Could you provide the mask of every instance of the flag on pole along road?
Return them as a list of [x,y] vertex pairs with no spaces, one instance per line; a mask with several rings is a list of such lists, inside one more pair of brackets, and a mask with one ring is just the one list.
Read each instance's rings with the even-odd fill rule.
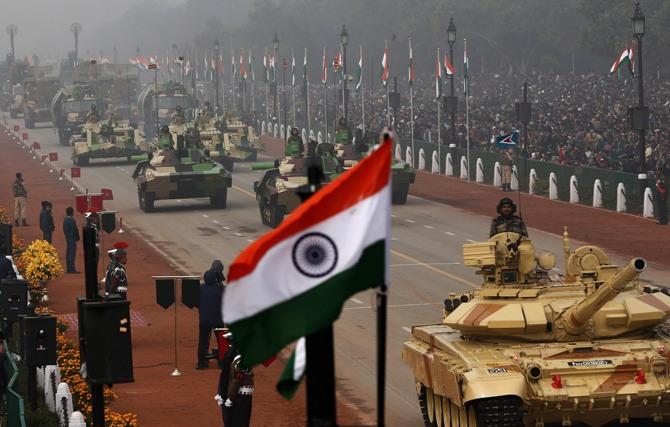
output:
[[464,39],[464,60],[463,71],[464,77],[463,84],[463,88],[465,96],[469,96],[469,66],[467,48],[467,40]]
[[633,44],[629,42],[629,45],[624,49],[622,51],[616,59],[610,69],[611,74],[617,71],[622,64],[627,64],[630,72],[634,74],[634,57]]
[[438,49],[435,73],[435,95],[436,99],[440,100],[442,93],[442,68],[440,63],[439,52],[439,47]]
[[390,234],[390,194],[391,140],[386,140],[378,149],[299,206],[278,228],[269,232],[246,248],[231,264],[222,309],[224,323],[228,324],[246,366],[253,366],[267,359],[298,338],[314,333],[333,323],[339,316],[346,300],[356,293],[388,282],[388,257]]
[[503,149],[514,148],[518,145],[519,131],[514,131],[508,134],[502,135],[496,137],[495,141],[497,148]]
[[322,66],[321,80],[324,85],[327,84],[328,66],[326,56],[325,48],[324,47]]
[[264,81],[265,83],[269,82],[269,71],[268,62],[267,53],[266,51],[263,57],[263,63],[264,77]]
[[276,386],[278,392],[286,399],[292,399],[298,389],[299,385],[305,374],[306,368],[306,361],[305,338],[301,337],[297,342],[295,347],[281,374],[278,382]]
[[362,70],[363,60],[362,45],[360,46],[360,50],[359,59],[356,68],[356,77],[355,92],[359,92],[362,86],[362,78],[363,74]]
[[412,86],[414,82],[415,78],[414,68],[413,63],[413,49],[410,45],[409,52],[409,60],[408,77],[409,85]]
[[272,83],[276,83],[276,65],[275,63],[276,59],[273,54],[270,58],[270,80]]
[[233,53],[231,57],[231,62],[232,70],[231,68],[232,76],[232,80],[234,81],[236,77],[237,71],[235,58],[235,54]]
[[307,48],[305,48],[304,51],[303,73],[303,82],[302,93],[303,97],[307,98],[308,94],[308,78],[307,57]]
[[292,86],[295,87],[295,67],[296,69],[295,57],[293,49],[292,50],[292,62],[291,66],[292,80]]
[[252,63],[252,59],[251,48],[248,52],[248,71],[247,71],[251,78],[252,83],[255,79],[255,75]]
[[449,56],[445,54],[444,59],[444,63],[445,75],[455,75],[455,69],[451,63],[448,57]]
[[381,65],[382,67],[381,71],[380,78],[384,87],[386,87],[389,75],[389,54],[387,45],[385,45],[384,52]]
[[239,70],[241,78],[245,79],[246,80],[248,76],[247,75],[246,65],[244,59],[244,55],[242,51],[241,50],[239,61]]

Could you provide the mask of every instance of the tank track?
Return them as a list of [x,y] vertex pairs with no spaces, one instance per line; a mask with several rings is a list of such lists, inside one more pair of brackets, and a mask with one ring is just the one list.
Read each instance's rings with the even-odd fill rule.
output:
[[476,410],[478,427],[518,427],[523,426],[523,417],[522,402],[518,397],[508,396],[499,397],[479,400],[474,402]]

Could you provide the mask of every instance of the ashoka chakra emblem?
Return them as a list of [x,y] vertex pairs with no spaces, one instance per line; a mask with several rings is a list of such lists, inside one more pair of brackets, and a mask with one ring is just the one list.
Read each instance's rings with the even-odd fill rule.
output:
[[294,245],[292,255],[293,262],[296,268],[304,275],[313,278],[317,278],[325,276],[331,272],[335,268],[338,258],[338,252],[333,240],[324,234],[315,232],[305,234],[298,239]]

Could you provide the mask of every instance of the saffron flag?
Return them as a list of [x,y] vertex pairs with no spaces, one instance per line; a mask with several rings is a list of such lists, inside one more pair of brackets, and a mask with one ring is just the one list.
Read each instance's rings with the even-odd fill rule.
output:
[[390,237],[391,181],[391,140],[387,140],[368,156],[302,204],[279,226],[251,244],[231,263],[222,310],[225,324],[229,325],[245,366],[255,366],[278,352],[289,343],[327,327],[338,318],[346,300],[356,293],[386,283],[388,275],[387,263]]
[[455,69],[451,63],[447,55],[445,53],[444,59],[444,63],[445,75],[452,76],[450,75],[455,75]]
[[325,47],[324,49],[322,67],[321,80],[324,85],[327,84],[328,67],[327,62],[325,50]]
[[619,55],[615,60],[613,64],[610,69],[610,73],[615,73],[622,64],[627,64],[630,72],[634,74],[634,54],[633,45],[631,42]]
[[362,69],[363,63],[363,58],[362,45],[360,46],[360,50],[359,59],[356,68],[356,77],[355,92],[359,92],[362,86],[362,81],[363,73]]
[[440,100],[442,93],[442,68],[440,63],[440,59],[439,48],[438,49],[435,73],[435,95],[436,99]]

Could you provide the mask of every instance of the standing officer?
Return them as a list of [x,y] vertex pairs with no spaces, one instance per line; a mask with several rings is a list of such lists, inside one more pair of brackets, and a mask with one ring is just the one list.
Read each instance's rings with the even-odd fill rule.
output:
[[511,149],[507,149],[502,152],[501,164],[502,174],[502,190],[506,192],[508,191],[512,191],[511,186],[512,173],[513,157]]
[[230,381],[228,395],[228,399],[223,403],[228,409],[229,423],[226,423],[226,427],[248,427],[250,423],[252,408],[252,403],[254,388],[254,376],[251,368],[243,368],[241,363],[242,359],[242,355],[236,355],[234,359],[230,371]]
[[21,172],[16,172],[16,179],[12,186],[15,205],[14,215],[15,221],[15,227],[21,225],[26,226],[28,225],[26,221],[27,199],[27,191],[25,187]]
[[42,201],[42,210],[40,213],[40,228],[43,233],[43,238],[51,244],[52,240],[53,232],[55,229],[54,221],[52,213],[52,203],[48,201]]
[[524,222],[520,217],[515,215],[516,211],[516,206],[511,199],[506,197],[506,198],[501,199],[497,207],[498,216],[492,220],[490,230],[490,238],[497,234],[507,232],[512,232],[517,233],[525,237],[528,237],[527,229]]
[[127,299],[127,289],[128,284],[126,271],[127,255],[125,250],[128,246],[128,244],[124,242],[118,242],[113,245],[114,249],[109,251],[108,254],[110,255],[111,261],[107,269],[105,277],[105,292],[106,296],[113,295],[118,295],[125,300]]
[[66,207],[66,215],[63,222],[63,230],[66,242],[66,273],[79,273],[75,267],[76,249],[77,243],[80,239],[78,228],[75,220],[73,216],[74,212],[73,207]]
[[304,152],[304,145],[298,129],[298,128],[291,128],[291,135],[288,140],[286,146],[285,155],[288,157],[301,157]]
[[85,226],[93,230],[95,234],[95,254],[96,268],[99,262],[100,248],[100,231],[101,227],[100,222],[100,217],[95,208],[91,208],[90,211],[84,214],[86,221]]

